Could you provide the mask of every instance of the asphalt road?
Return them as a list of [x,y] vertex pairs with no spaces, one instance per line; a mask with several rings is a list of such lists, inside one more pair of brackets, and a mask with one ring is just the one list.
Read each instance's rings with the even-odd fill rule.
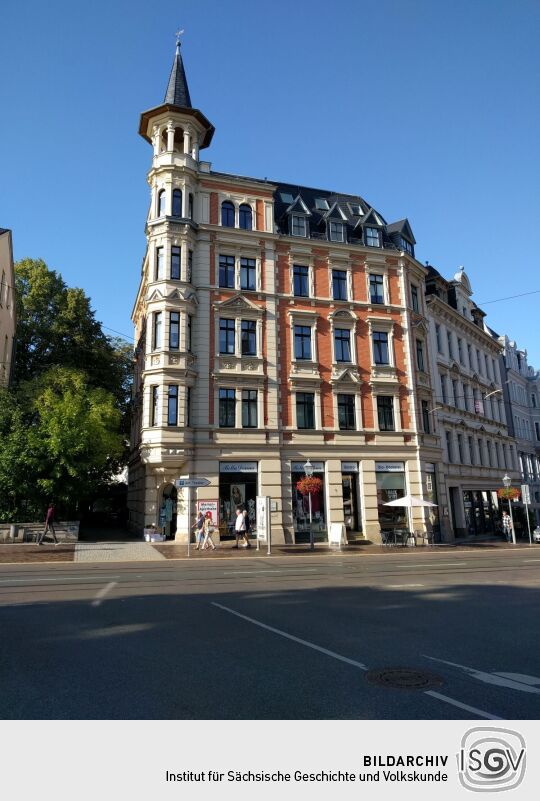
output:
[[[540,719],[540,667],[539,628],[540,548],[478,552],[395,552],[376,556],[331,554],[326,556],[95,564],[0,565],[0,717],[4,719],[92,718],[255,719]],[[394,689],[371,684],[368,670],[406,668],[437,674],[440,683],[432,689]]]

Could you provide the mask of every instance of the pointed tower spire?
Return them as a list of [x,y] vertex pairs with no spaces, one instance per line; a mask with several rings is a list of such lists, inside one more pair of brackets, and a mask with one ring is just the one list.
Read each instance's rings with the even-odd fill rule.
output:
[[173,63],[164,100],[165,103],[185,108],[191,108],[192,106],[182,58],[180,51],[180,36],[184,31],[179,31],[175,34],[177,36],[175,57]]

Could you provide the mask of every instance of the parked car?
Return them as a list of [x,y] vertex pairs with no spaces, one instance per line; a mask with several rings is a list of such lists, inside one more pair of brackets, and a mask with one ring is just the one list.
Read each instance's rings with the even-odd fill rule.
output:
[[534,529],[533,534],[533,541],[539,543],[540,543],[540,526],[539,526]]

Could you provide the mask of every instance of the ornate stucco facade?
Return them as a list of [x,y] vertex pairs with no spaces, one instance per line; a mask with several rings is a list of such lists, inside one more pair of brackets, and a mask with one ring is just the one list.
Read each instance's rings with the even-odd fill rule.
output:
[[135,409],[129,477],[130,521],[134,529],[161,524],[168,535],[185,541],[195,510],[195,498],[173,486],[176,478],[207,477],[211,485],[198,490],[198,500],[218,501],[221,536],[228,537],[235,504],[242,503],[253,516],[255,495],[271,496],[273,539],[279,543],[305,540],[307,507],[295,487],[308,457],[323,488],[312,512],[316,539],[326,539],[331,523],[345,524],[351,537],[380,538],[381,529],[403,525],[447,536],[447,521],[418,509],[410,520],[402,509],[386,509],[382,503],[408,492],[437,500],[443,474],[438,430],[422,426],[422,408],[433,406],[425,284],[426,270],[414,257],[414,237],[406,219],[390,225],[363,198],[217,172],[199,155],[210,143],[215,129],[202,112],[193,108],[178,47],[164,103],[142,114],[140,133],[154,148],[148,178],[152,198],[146,224],[147,245],[133,315],[136,334]]

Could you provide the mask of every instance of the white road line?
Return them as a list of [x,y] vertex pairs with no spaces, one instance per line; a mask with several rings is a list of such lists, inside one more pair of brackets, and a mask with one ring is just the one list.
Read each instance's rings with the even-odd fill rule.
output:
[[107,594],[116,586],[118,582],[110,582],[98,592],[95,598],[91,603],[92,606],[96,607],[100,605]]
[[396,585],[386,585],[387,588],[412,588],[423,587],[426,585],[420,584],[398,584]]
[[487,719],[496,720],[502,720],[503,718],[496,716],[451,698],[436,691],[430,690],[426,690],[425,694],[438,699],[449,704]]
[[[464,562],[455,563],[440,562],[437,566],[460,566],[468,564]],[[421,563],[423,564],[418,563],[414,564],[414,563],[405,567],[434,567],[433,563]]]
[[363,670],[368,670],[367,666],[357,661],[344,656],[325,648],[300,638],[256,620],[240,613],[232,609],[212,601],[212,605],[235,616],[266,630],[309,648],[324,654],[344,663],[349,664]]
[[522,561],[525,562],[540,562],[540,559],[526,559]]
[[[29,583],[31,584],[37,582],[55,582],[62,583],[63,581],[72,580],[78,581],[82,583],[88,583],[87,579],[110,578],[108,575],[102,576],[94,576],[82,575],[80,576],[66,576],[50,578],[35,578],[13,579],[4,579],[0,580],[0,583]],[[117,578],[120,576],[112,576]]]

